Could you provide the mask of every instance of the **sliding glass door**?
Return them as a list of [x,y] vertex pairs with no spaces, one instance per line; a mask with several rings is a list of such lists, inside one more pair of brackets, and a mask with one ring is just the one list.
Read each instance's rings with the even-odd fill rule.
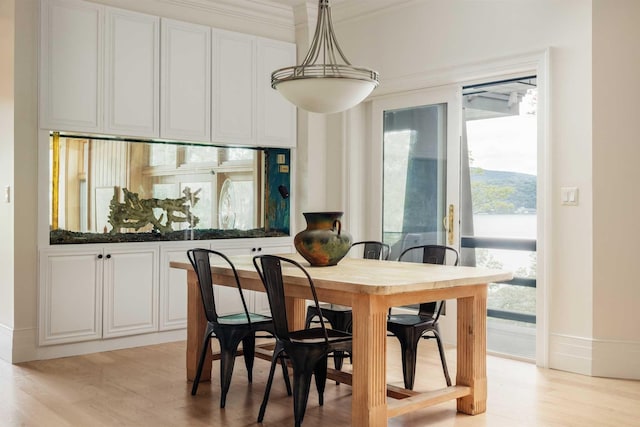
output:
[[391,245],[391,259],[396,259],[404,248],[421,244],[440,244],[452,246],[458,249],[458,223],[459,189],[460,109],[458,92],[453,88],[398,96],[374,102],[374,117],[381,159],[381,235],[385,242]]

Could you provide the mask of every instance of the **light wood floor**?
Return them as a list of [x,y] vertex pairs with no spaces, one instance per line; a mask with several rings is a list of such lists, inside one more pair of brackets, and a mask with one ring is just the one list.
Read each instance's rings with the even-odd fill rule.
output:
[[[21,426],[225,426],[232,427],[257,425],[255,421],[261,400],[269,365],[265,360],[256,359],[253,384],[249,386],[241,357],[237,361],[226,409],[219,409],[219,382],[202,383],[196,397],[190,396],[190,385],[185,380],[184,342],[13,365],[0,362],[0,427]],[[485,414],[469,416],[456,413],[454,401],[390,420],[389,426],[488,426],[492,427],[537,426],[640,426],[640,382],[597,378],[538,368],[531,364],[489,356],[488,361],[488,409]],[[328,381],[323,408],[318,406],[317,395],[313,385],[304,422],[304,427],[350,425],[351,388]],[[421,343],[416,390],[444,387],[444,382],[435,345],[429,340]],[[292,425],[292,399],[287,397],[281,376],[276,378],[264,423],[264,427]],[[394,338],[390,338],[388,351],[389,383],[402,386],[398,347]],[[455,378],[455,348],[447,351],[452,378]]]

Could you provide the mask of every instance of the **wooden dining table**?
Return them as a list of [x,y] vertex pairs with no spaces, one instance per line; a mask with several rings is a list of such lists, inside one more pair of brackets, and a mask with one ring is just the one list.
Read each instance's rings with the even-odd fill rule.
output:
[[[353,350],[351,379],[342,381],[352,384],[352,426],[373,427],[386,426],[389,418],[457,398],[457,411],[472,415],[485,412],[487,393],[486,364],[486,319],[488,283],[505,281],[512,278],[512,274],[505,271],[471,267],[345,258],[336,265],[327,267],[312,267],[297,254],[279,254],[297,261],[306,267],[314,282],[319,300],[352,307],[353,319]],[[386,322],[389,308],[425,302],[457,299],[457,364],[455,384],[441,389],[421,392],[389,387],[386,381]],[[190,263],[173,261],[170,267],[187,270],[188,301],[187,356],[187,379],[192,380],[195,376],[198,357],[201,348],[206,322],[196,275]],[[283,265],[283,275],[290,328],[303,329],[305,320],[306,300],[312,298],[307,281],[301,270]],[[238,272],[243,289],[265,292],[265,290],[249,255],[230,256]],[[212,271],[214,283],[226,286],[236,286],[231,268],[213,264]],[[211,354],[202,373],[202,381],[211,378]]]

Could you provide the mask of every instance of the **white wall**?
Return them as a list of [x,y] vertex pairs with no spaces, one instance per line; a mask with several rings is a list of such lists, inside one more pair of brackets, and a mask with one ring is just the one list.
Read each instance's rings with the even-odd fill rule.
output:
[[633,0],[593,0],[593,152],[594,204],[593,232],[594,250],[593,276],[594,288],[593,308],[594,328],[593,374],[600,376],[624,376],[640,379],[640,330],[637,314],[640,310],[640,251],[636,245],[640,238],[640,203],[638,186],[640,182],[640,142],[637,126],[640,109],[637,97],[640,93],[640,48],[637,43],[640,38],[640,2]]
[[[9,185],[13,191],[13,180],[14,100],[14,72],[13,68],[14,52],[15,0],[0,0],[0,65],[0,188],[3,196],[5,187]],[[14,306],[14,294],[13,285],[14,281],[13,258],[13,226],[14,222],[13,203],[7,203],[3,197],[0,201],[0,271],[4,272],[0,276],[0,359],[11,359]]]
[[[591,2],[580,0],[476,1],[452,0],[446,1],[424,0],[407,2],[400,6],[343,20],[339,19],[339,8],[334,6],[336,33],[346,55],[354,65],[364,65],[378,70],[382,76],[378,94],[418,88],[432,76],[437,76],[441,82],[454,81],[459,70],[473,64],[483,63],[550,48],[550,101],[549,110],[550,170],[550,206],[546,206],[551,221],[547,233],[548,272],[549,340],[549,366],[587,374],[591,372],[591,353],[593,330],[592,222],[591,87]],[[578,186],[580,191],[580,206],[564,207],[559,204],[560,186]],[[361,135],[357,144],[365,147],[366,135]],[[361,169],[361,178],[364,182],[369,171]],[[368,223],[365,212],[359,222]],[[355,158],[355,168],[360,160]]]

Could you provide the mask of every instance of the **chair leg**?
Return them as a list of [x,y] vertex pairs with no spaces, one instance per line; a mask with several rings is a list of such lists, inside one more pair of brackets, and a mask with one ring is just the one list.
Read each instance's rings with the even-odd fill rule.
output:
[[208,349],[210,344],[211,334],[212,332],[209,327],[207,327],[205,335],[203,339],[203,344],[200,356],[195,378],[192,386],[191,395],[195,395],[197,391],[201,376],[203,367],[206,357]]
[[[318,362],[319,364],[319,358],[312,355],[299,353],[297,354],[289,354],[293,367],[293,377],[294,381],[293,388],[294,410],[295,426],[300,427],[304,417],[308,400],[311,381],[311,377]],[[324,355],[325,361],[326,365],[326,355]]]
[[444,351],[444,347],[440,337],[439,330],[435,329],[433,331],[435,336],[438,347],[439,352],[443,370],[447,386],[451,386],[452,384],[448,370],[446,359]]
[[[352,326],[352,320],[349,318],[352,317],[343,313],[338,313],[329,321],[334,329],[346,332],[351,332]],[[339,350],[334,352],[334,366],[336,370],[341,370],[343,365],[343,361],[346,356],[347,352],[341,351]],[[349,354],[350,360],[351,358],[351,354]],[[335,382],[338,384],[340,382]]]
[[[261,423],[263,421],[271,389],[276,366],[278,359],[281,358],[282,352],[282,348],[278,349],[277,345],[273,352],[270,370],[265,390],[258,417],[257,422]],[[287,374],[287,380],[286,380],[288,392],[290,396],[290,387]]]
[[327,373],[327,357],[325,356],[317,362],[314,368],[314,373],[316,385],[319,397],[319,406],[323,406],[324,401],[323,398],[323,394],[325,389]]
[[288,373],[288,369],[286,359],[283,354],[280,358],[285,384],[288,396],[292,396],[292,390],[290,381]]
[[238,346],[241,340],[234,332],[228,333],[221,332],[218,336],[220,347],[220,372],[221,390],[220,407],[224,409],[226,402],[226,396],[229,390]]
[[396,334],[400,342],[401,347],[403,375],[405,388],[409,390],[413,390],[415,377],[417,352],[418,344],[420,337],[416,338],[411,336],[413,334],[400,335]]
[[247,371],[248,378],[248,382],[252,384],[252,371],[254,363],[255,351],[255,333],[251,333],[242,339],[243,347],[243,351],[244,359]]

